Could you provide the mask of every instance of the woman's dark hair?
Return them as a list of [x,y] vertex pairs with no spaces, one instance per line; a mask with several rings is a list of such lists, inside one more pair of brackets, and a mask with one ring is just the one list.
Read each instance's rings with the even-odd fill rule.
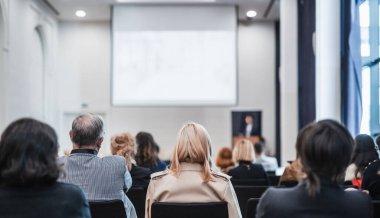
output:
[[320,191],[320,178],[322,177],[330,180],[331,182],[336,183],[340,182],[344,177],[345,171],[349,163],[353,151],[354,143],[353,139],[347,129],[334,120],[323,120],[312,124],[304,128],[311,128],[306,131],[300,146],[297,146],[297,151],[303,166],[303,170],[307,176],[306,182],[309,195],[313,196]]
[[0,185],[22,186],[26,186],[43,183],[48,184],[54,183],[58,178],[62,170],[61,169],[57,162],[57,157],[58,147],[57,136],[53,128],[46,124],[30,118],[22,118],[11,123],[5,130],[1,136],[0,145]]
[[146,132],[140,132],[134,137],[136,138],[137,150],[135,158],[137,165],[146,167],[150,168],[155,167],[157,166],[156,153],[156,144],[153,137],[150,133]]
[[371,136],[364,134],[360,134],[355,137],[355,143],[353,156],[351,162],[355,164],[357,168],[355,172],[355,177],[358,178],[358,174],[363,175],[365,167],[371,162],[379,159],[378,156],[377,152],[375,148],[375,144]]
[[298,152],[301,148],[302,144],[305,139],[307,132],[311,129],[313,125],[311,124],[309,124],[307,125],[299,131],[298,135],[297,136],[295,147],[296,147],[296,154],[298,160],[299,157],[299,152]]

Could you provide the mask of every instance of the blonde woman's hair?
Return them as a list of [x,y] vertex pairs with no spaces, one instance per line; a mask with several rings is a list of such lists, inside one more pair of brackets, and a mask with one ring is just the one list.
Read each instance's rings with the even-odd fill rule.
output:
[[128,154],[132,151],[134,151],[135,143],[134,138],[130,133],[126,132],[122,133],[116,134],[111,137],[111,151],[112,155],[115,155],[126,156],[126,154]]
[[210,138],[205,128],[201,125],[197,123],[193,122],[188,122],[181,128],[178,134],[171,162],[170,170],[174,175],[178,176],[181,170],[180,165],[181,162],[194,163],[198,163],[203,165],[203,180],[206,182],[212,180],[213,177],[211,173],[210,155],[210,151],[211,145]]
[[255,153],[253,144],[252,143],[252,142],[246,139],[245,139],[238,141],[235,145],[233,151],[233,160],[237,163],[240,161],[251,161],[251,162],[255,161],[255,158],[254,153]]

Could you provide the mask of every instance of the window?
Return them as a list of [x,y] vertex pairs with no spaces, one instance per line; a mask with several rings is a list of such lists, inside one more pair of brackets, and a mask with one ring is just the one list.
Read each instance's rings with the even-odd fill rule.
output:
[[379,50],[380,45],[379,26],[379,18],[380,0],[366,0],[361,3],[359,8],[361,35],[361,53],[363,66],[362,71],[362,106],[363,110],[361,128],[361,133],[372,134],[380,133],[379,106],[379,93],[380,89],[379,86],[380,82],[379,77],[379,64],[374,64],[380,55]]

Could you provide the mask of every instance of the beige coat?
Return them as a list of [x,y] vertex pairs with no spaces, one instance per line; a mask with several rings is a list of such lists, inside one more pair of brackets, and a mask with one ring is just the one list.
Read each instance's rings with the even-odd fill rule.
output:
[[152,174],[150,183],[148,188],[146,200],[146,218],[150,218],[151,206],[153,202],[176,202],[180,203],[191,202],[210,202],[225,201],[228,205],[229,218],[242,218],[236,195],[228,176],[224,174],[212,172],[212,174],[215,178],[211,181],[204,183],[202,177],[202,171],[203,167],[199,164],[185,163],[181,163],[181,171],[178,177],[171,174],[169,170]]

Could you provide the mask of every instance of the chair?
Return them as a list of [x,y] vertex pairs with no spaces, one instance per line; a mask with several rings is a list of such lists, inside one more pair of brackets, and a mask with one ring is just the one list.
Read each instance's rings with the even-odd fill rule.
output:
[[269,184],[267,180],[265,179],[231,179],[231,183],[235,186],[268,186]]
[[117,199],[117,200],[97,201],[90,201],[89,203],[91,215],[92,218],[127,218],[123,201]]
[[145,216],[145,206],[147,189],[143,187],[134,187],[130,189],[129,189],[127,193],[126,193],[128,197],[134,206],[136,211],[137,217],[142,218],[146,217]]
[[175,203],[161,202],[157,202],[152,204],[151,213],[151,218],[228,218],[228,210],[226,202],[218,202],[196,203]]
[[290,187],[288,188],[293,187],[298,185],[298,181],[283,181],[279,182],[278,188],[279,187],[284,187],[284,188],[288,187]]
[[375,181],[377,182],[373,182],[368,186],[367,190],[368,190],[370,195],[373,200],[380,200],[380,181]]
[[273,186],[277,186],[279,184],[280,176],[273,175],[269,175],[268,173],[268,179],[270,184],[269,185]]
[[256,216],[256,209],[259,202],[260,198],[250,198],[247,203],[247,218],[255,218]]
[[379,218],[380,216],[380,200],[374,200],[372,201],[373,207],[373,217],[375,218]]
[[267,190],[268,186],[235,186],[234,188],[239,204],[241,212],[243,217],[247,217],[247,213],[246,215],[247,210],[246,206],[247,206],[248,199],[253,198],[260,198],[263,193]]

